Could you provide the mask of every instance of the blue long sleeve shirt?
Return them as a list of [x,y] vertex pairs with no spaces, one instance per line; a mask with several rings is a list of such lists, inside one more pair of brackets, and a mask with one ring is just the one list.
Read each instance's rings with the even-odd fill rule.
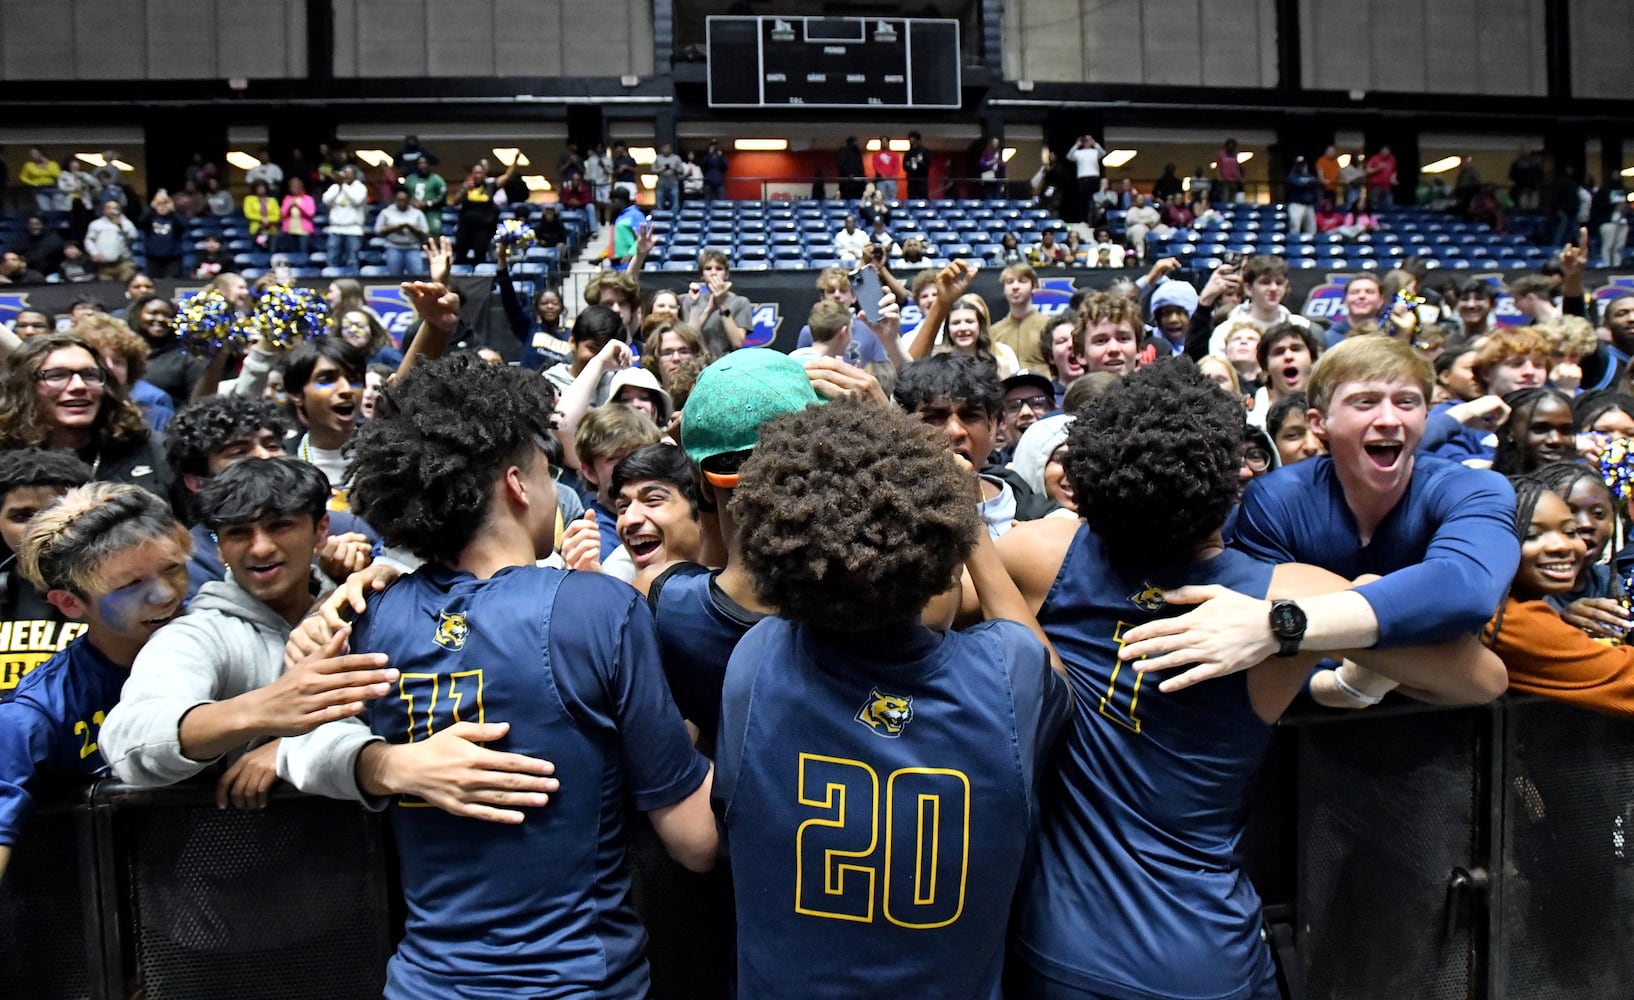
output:
[[1367,572],[1384,578],[1357,589],[1377,615],[1381,648],[1443,641],[1481,629],[1502,601],[1519,562],[1519,545],[1514,531],[1515,495],[1507,481],[1498,474],[1419,454],[1406,493],[1364,544],[1330,457],[1321,457],[1284,468],[1250,483],[1233,526],[1232,546],[1269,561],[1311,563],[1351,579]]

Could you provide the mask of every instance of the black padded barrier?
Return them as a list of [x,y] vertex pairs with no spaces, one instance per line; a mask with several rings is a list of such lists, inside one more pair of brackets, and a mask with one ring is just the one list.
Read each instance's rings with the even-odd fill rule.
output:
[[279,796],[267,810],[218,810],[204,788],[140,790],[105,783],[95,795],[99,811],[106,812],[120,902],[117,929],[127,977],[122,995],[154,1000],[378,1000],[389,954],[388,885],[381,820],[355,804],[293,795]]
[[0,884],[0,997],[36,1000],[75,1000],[102,995],[104,989],[98,875],[91,811],[86,807],[88,788],[52,790],[30,820],[27,835],[16,845],[5,879]]
[[1378,708],[1337,722],[1316,722],[1300,727],[1298,745],[1296,938],[1303,975],[1311,997],[1326,1000],[1379,1000],[1386,997],[1458,1000],[1477,995],[1477,950],[1485,928],[1479,894],[1454,887],[1455,872],[1478,870],[1483,864],[1480,748],[1485,711],[1394,712]]
[[[1289,1000],[1629,1000],[1634,991],[1634,724],[1524,695],[1481,708],[1441,710],[1393,700],[1365,712],[1309,714],[1284,720],[1256,796],[1243,854],[1266,905],[1266,921]],[[0,886],[0,1000],[306,1000],[378,999],[400,905],[387,825],[359,806],[279,791],[266,811],[216,810],[209,784],[146,791],[107,783],[45,794]],[[668,861],[651,829],[631,823],[632,900],[649,928],[655,1000],[728,996],[731,973],[730,880],[722,875],[694,876]]]

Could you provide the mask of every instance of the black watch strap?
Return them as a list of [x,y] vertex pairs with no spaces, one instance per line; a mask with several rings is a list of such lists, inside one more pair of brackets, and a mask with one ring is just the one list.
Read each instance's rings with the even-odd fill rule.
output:
[[1279,648],[1276,655],[1280,657],[1290,657],[1298,652],[1306,632],[1307,620],[1305,613],[1293,600],[1277,600],[1272,602],[1269,614],[1269,623],[1273,636],[1278,640]]

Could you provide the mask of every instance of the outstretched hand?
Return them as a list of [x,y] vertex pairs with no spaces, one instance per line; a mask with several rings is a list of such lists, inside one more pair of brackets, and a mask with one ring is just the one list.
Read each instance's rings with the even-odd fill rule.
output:
[[1245,596],[1218,585],[1181,587],[1163,594],[1167,604],[1199,606],[1182,616],[1153,620],[1123,634],[1119,660],[1134,661],[1135,670],[1142,673],[1188,667],[1180,674],[1164,679],[1158,687],[1166,694],[1249,668],[1277,652],[1279,646],[1269,629],[1270,602]]

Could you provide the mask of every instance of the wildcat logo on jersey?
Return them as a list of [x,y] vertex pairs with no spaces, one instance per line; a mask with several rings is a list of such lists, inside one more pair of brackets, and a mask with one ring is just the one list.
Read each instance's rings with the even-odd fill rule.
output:
[[895,739],[901,735],[906,725],[913,717],[911,697],[881,693],[877,688],[872,688],[868,698],[855,717],[856,721],[865,725],[882,737]]
[[1154,612],[1161,610],[1165,604],[1164,591],[1159,587],[1145,581],[1143,589],[1128,596],[1131,603],[1144,610]]
[[471,630],[464,614],[451,614],[447,612],[439,612],[439,621],[433,640],[444,648],[456,650],[462,648]]

